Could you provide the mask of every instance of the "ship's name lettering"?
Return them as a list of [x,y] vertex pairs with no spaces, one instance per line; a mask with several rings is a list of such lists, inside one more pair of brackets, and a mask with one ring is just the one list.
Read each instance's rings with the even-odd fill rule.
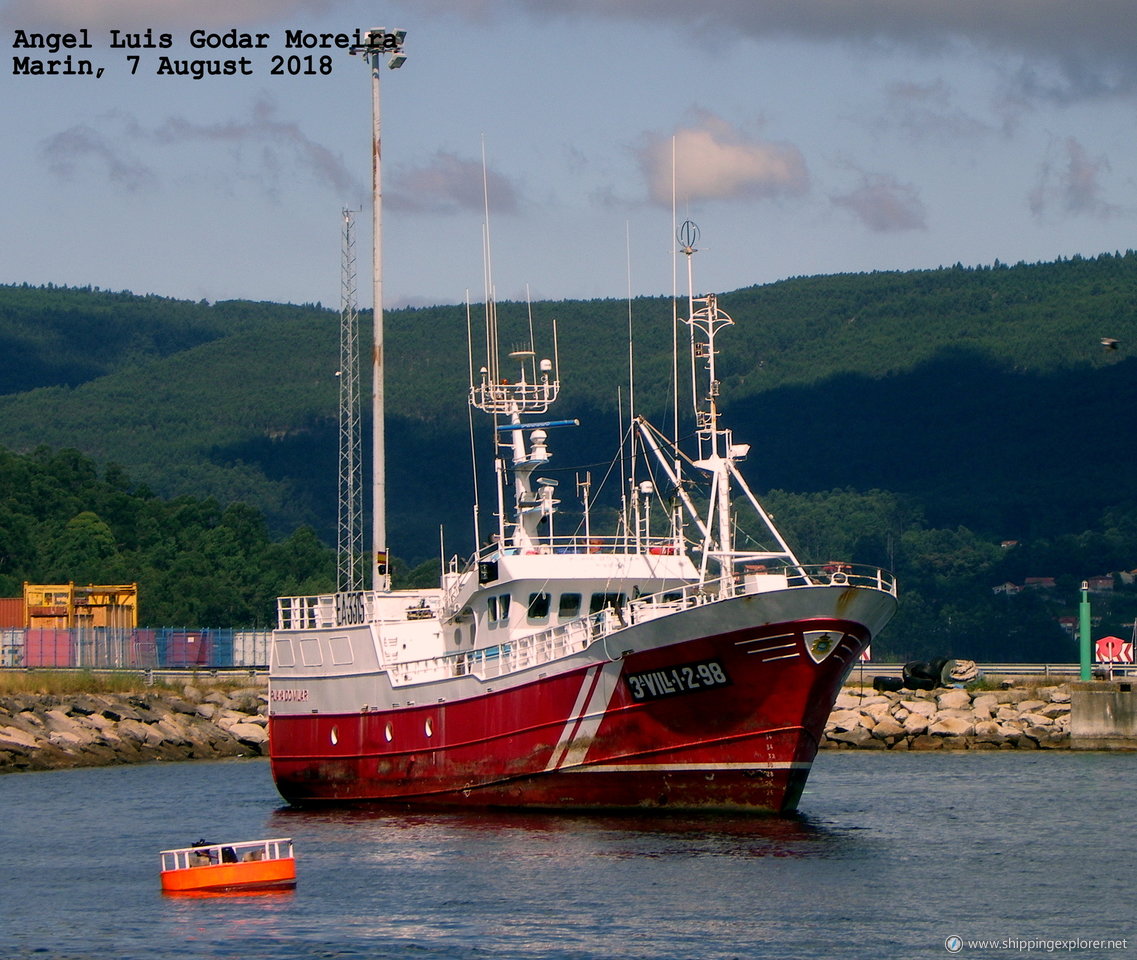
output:
[[304,688],[298,689],[284,689],[276,688],[271,690],[270,697],[272,701],[279,702],[303,702],[309,699],[309,690]]
[[362,592],[354,592],[350,593],[339,593],[335,595],[335,613],[337,626],[361,624],[365,622],[364,603],[364,596]]
[[628,674],[624,677],[633,701],[641,702],[728,686],[731,682],[722,663],[716,658],[653,670]]

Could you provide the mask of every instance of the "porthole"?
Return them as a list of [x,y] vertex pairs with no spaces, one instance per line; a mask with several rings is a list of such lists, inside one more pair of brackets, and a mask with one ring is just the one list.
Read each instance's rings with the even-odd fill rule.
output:
[[332,726],[330,733],[330,741],[333,746],[338,744],[338,727]]
[[425,722],[425,733],[428,738],[433,736],[433,722],[432,718],[427,718]]
[[384,735],[387,742],[391,742],[393,738],[393,727],[392,723],[388,722],[385,727]]

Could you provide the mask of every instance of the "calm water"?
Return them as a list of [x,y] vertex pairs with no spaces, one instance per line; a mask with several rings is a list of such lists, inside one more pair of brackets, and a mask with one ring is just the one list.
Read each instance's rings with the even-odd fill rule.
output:
[[[541,958],[821,958],[950,957],[946,937],[1021,941],[995,949],[964,946],[958,956],[1136,956],[1137,755],[1050,753],[892,754],[843,751],[818,758],[797,818],[551,816],[532,814],[421,814],[380,810],[293,811],[281,805],[264,761],[141,766],[0,776],[0,956],[7,960],[162,960],[180,958],[416,958]],[[158,892],[158,851],[198,839],[253,839],[289,835],[296,839],[299,883],[294,893],[176,900]],[[1025,941],[1128,938],[1127,948],[1048,949]]]

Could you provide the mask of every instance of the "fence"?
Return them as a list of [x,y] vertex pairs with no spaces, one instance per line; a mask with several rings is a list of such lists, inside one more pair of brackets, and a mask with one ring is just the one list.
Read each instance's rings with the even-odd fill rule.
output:
[[0,667],[96,669],[121,668],[131,669],[268,667],[271,631],[242,631],[230,629],[142,628],[80,628],[62,629],[0,629]]

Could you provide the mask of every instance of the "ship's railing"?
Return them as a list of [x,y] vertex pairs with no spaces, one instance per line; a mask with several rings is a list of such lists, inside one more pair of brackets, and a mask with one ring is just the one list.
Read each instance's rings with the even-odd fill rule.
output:
[[[556,400],[559,390],[559,382],[546,380],[536,383],[529,383],[525,381],[494,383],[487,379],[470,388],[470,402],[477,408],[486,412],[505,414],[514,412],[535,413],[543,413]],[[520,424],[520,429],[526,429],[526,425]]]
[[479,576],[486,564],[492,564],[503,558],[528,555],[547,555],[644,554],[656,556],[673,556],[682,552],[681,544],[671,537],[642,537],[638,539],[627,536],[588,536],[574,535],[543,537],[539,541],[524,549],[509,545],[503,547],[496,544],[485,547],[467,561],[461,573],[453,566],[444,586],[442,606],[446,608],[456,606],[456,599],[475,576]]
[[277,599],[277,628],[283,630],[332,628],[369,623],[379,619],[405,619],[410,620],[431,619],[437,615],[437,598],[427,596],[423,593],[409,593],[404,597],[399,594],[383,595],[378,600],[371,590],[301,597],[282,597]]
[[422,660],[390,664],[392,682],[397,685],[426,682],[448,677],[471,675],[490,679],[553,661],[580,651],[600,640],[604,645],[604,652],[609,659],[618,659],[624,651],[615,648],[608,650],[608,639],[623,628],[726,599],[782,589],[825,586],[876,590],[896,597],[896,580],[891,573],[879,568],[842,563],[784,567],[768,572],[753,571],[727,579],[690,584],[637,598],[621,606],[611,606],[599,612],[493,646]]
[[162,871],[188,869],[192,867],[232,863],[286,859],[294,857],[292,838],[277,838],[265,840],[220,844],[200,842],[190,847],[160,851]]

